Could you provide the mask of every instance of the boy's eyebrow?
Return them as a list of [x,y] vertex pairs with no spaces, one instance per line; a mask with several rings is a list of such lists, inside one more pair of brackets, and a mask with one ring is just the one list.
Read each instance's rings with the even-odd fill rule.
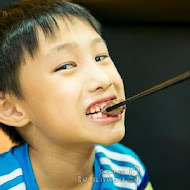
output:
[[93,41],[92,39],[91,45],[94,45],[96,43],[105,43],[103,44],[107,45],[104,39],[100,37],[95,38]]
[[[78,45],[74,42],[67,42],[69,43],[60,44],[56,46],[51,49],[50,48],[50,52],[51,54],[52,50],[54,50],[58,51],[66,48],[72,46],[74,46]],[[90,46],[92,46],[97,43],[105,43],[103,44],[107,45],[104,39],[100,37],[98,37],[94,39],[90,42]]]

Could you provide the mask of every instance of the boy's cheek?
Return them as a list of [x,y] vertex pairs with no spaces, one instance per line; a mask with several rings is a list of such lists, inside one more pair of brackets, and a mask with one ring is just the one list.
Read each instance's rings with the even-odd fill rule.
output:
[[117,70],[116,68],[115,72],[110,75],[111,79],[112,78],[114,86],[116,87],[118,91],[122,93],[124,96],[124,83],[122,78],[121,77],[121,76]]
[[114,84],[115,83],[117,87],[118,85],[119,90],[121,87],[121,90],[124,90],[124,86],[123,79],[121,77],[121,75],[120,75],[118,70],[117,69],[116,64],[115,66],[114,62],[112,62],[113,64],[112,63],[113,68],[112,66],[112,72],[109,73],[111,73],[110,77],[112,78]]

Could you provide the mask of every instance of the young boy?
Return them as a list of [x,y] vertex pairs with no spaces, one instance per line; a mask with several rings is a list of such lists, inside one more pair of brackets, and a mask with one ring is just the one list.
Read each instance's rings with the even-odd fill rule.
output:
[[100,25],[92,15],[85,9],[78,5],[57,0],[28,0],[19,2],[0,12],[0,116],[1,128],[9,135],[13,142],[21,144],[12,148],[6,153],[0,155],[0,190],[7,190],[71,190],[90,190],[139,189],[152,190],[146,169],[135,153],[131,150],[118,143],[124,136],[124,112],[113,117],[109,117],[99,111],[110,100],[125,98],[122,80],[110,57],[105,43],[101,36]]

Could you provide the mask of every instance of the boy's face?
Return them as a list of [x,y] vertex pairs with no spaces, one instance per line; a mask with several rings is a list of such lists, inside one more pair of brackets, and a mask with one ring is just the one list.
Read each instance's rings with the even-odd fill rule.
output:
[[97,32],[90,26],[82,21],[76,19],[71,23],[69,20],[66,25],[64,21],[57,19],[60,30],[56,30],[56,38],[46,38],[40,29],[38,34],[39,40],[39,50],[34,59],[26,56],[26,64],[22,64],[20,71],[20,81],[25,99],[21,104],[28,115],[31,122],[32,134],[30,138],[34,139],[39,138],[43,141],[65,144],[79,143],[102,144],[111,144],[120,141],[124,135],[124,112],[121,116],[113,118],[93,118],[86,115],[90,105],[94,105],[94,102],[100,103],[99,106],[104,102],[113,98],[125,98],[123,84],[122,80],[109,56],[107,48],[104,42]]

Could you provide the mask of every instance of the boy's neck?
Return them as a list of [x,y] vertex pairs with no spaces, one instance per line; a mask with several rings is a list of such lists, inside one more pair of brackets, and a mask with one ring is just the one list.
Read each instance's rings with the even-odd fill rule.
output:
[[[56,149],[58,150],[49,148],[48,150],[43,149],[35,149],[29,146],[29,154],[33,170],[39,189],[52,190],[72,189],[73,190],[77,189],[78,190],[88,190],[92,189],[94,173],[93,168],[95,152],[95,147],[96,146],[92,145],[88,147],[79,146],[74,148],[70,147],[66,148]],[[78,179],[81,177],[85,177],[91,182],[84,182],[80,183]]]

